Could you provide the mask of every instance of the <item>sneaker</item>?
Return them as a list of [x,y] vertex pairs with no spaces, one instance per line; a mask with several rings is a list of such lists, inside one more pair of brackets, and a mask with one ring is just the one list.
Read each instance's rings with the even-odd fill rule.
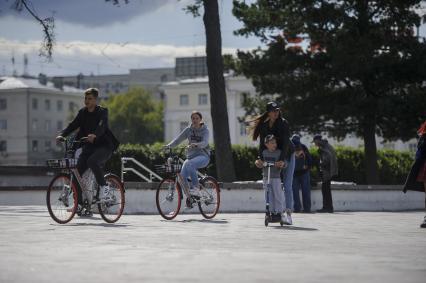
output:
[[113,200],[113,196],[110,188],[108,185],[104,185],[103,187],[102,185],[100,189],[102,193],[102,201],[104,202],[108,202]]
[[282,213],[281,216],[281,222],[284,224],[288,224],[288,222],[287,218],[286,213]]
[[199,187],[193,186],[195,187],[191,187],[189,190],[189,192],[191,196],[195,196],[199,197],[200,195],[200,191]]
[[286,213],[287,223],[284,224],[291,225],[293,224],[291,214],[291,210],[287,210]]
[[425,216],[423,222],[420,224],[420,228],[426,228],[426,216]]

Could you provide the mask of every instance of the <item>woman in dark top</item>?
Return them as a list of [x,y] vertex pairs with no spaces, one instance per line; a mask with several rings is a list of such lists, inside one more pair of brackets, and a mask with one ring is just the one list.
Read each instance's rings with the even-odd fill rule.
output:
[[[403,190],[405,194],[407,190],[411,190],[423,192],[423,190],[426,194],[426,120],[421,126],[418,131],[419,141],[418,140],[417,151],[415,156],[415,160],[410,171]],[[423,221],[420,226],[422,228],[426,228],[426,215]],[[425,210],[426,208],[426,197],[425,199]]]
[[[283,181],[285,192],[285,197],[287,221],[291,226],[292,222],[291,213],[293,209],[293,192],[292,187],[295,159],[294,150],[294,146],[290,139],[290,132],[288,122],[282,117],[279,105],[275,102],[267,102],[266,112],[261,115],[252,121],[254,124],[252,129],[253,131],[253,140],[256,141],[259,137],[262,142],[267,135],[274,135],[277,140],[277,148],[281,150],[280,160],[285,160],[284,169],[282,172]],[[266,148],[263,142],[259,143],[259,160],[262,153]]]

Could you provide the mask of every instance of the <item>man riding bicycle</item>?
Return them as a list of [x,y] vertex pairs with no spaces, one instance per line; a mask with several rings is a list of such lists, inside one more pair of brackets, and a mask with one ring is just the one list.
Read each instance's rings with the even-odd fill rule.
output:
[[[67,136],[79,128],[76,138],[77,140],[87,136],[87,142],[82,145],[82,152],[78,158],[77,167],[80,177],[89,167],[94,175],[102,193],[103,200],[107,201],[111,199],[111,194],[104,177],[103,167],[106,161],[110,158],[112,154],[118,147],[119,143],[110,130],[108,126],[108,110],[98,105],[99,90],[95,88],[89,88],[84,92],[85,96],[85,107],[79,110],[78,114],[74,119],[56,138],[57,141],[61,141]],[[81,188],[77,187],[79,210],[83,202]]]

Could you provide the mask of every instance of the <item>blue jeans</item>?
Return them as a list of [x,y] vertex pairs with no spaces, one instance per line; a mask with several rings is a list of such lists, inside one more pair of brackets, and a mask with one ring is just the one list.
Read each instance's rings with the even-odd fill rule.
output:
[[199,185],[197,173],[197,169],[206,167],[209,163],[209,157],[208,157],[204,155],[201,155],[194,157],[191,159],[186,159],[182,166],[181,173],[182,176],[184,181],[188,187],[192,187],[188,184],[188,178],[192,179],[191,180],[192,186],[197,186]]
[[286,209],[294,210],[293,209],[293,190],[292,186],[293,182],[293,177],[295,166],[295,154],[293,153],[290,158],[290,160],[286,160],[287,164],[287,166],[282,172],[284,189],[285,199]]
[[311,208],[311,196],[310,179],[310,175],[309,171],[308,171],[303,174],[304,175],[294,176],[293,183],[293,187],[294,207],[295,211],[300,211],[301,209],[301,204],[300,200],[299,189],[301,188],[302,192],[303,206],[303,210],[306,212],[310,212]]

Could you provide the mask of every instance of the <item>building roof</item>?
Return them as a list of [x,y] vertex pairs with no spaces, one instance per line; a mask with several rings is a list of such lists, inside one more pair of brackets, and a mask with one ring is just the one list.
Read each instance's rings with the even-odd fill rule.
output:
[[49,82],[45,85],[41,84],[38,79],[34,79],[18,77],[0,77],[0,90],[21,89],[40,89],[70,93],[81,93],[83,90],[67,86],[64,86],[63,89],[55,88],[52,82]]

